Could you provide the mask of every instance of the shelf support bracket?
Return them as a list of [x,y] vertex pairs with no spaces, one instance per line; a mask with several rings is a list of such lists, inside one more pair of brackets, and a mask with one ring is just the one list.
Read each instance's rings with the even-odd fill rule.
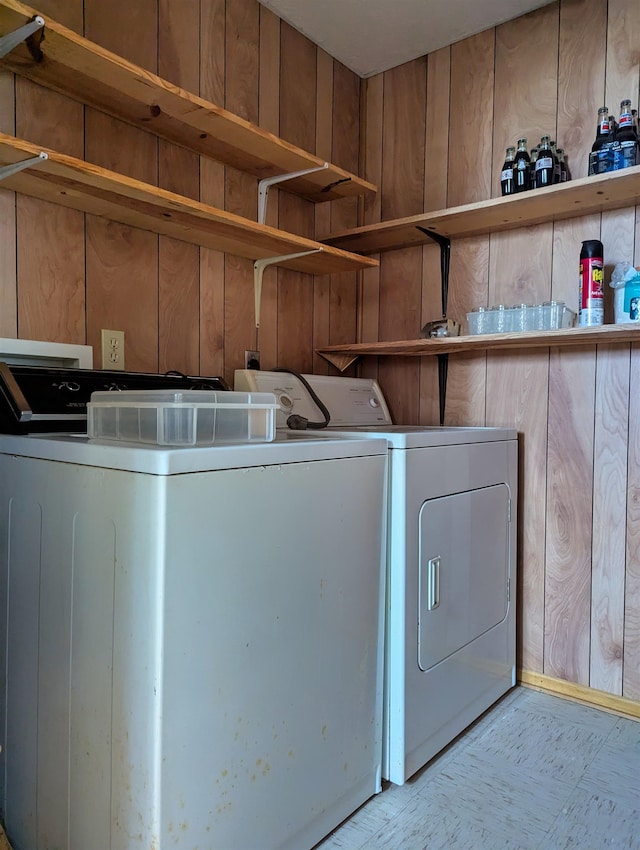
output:
[[268,193],[269,189],[272,185],[329,168],[326,162],[323,165],[263,179],[259,181],[258,188],[258,223],[265,224],[266,220]]
[[41,163],[48,159],[48,154],[42,151],[38,156],[0,167],[0,181],[9,177],[25,169]]
[[281,264],[285,262],[316,253],[321,252],[323,248],[317,248],[311,250],[266,258],[261,259],[254,261],[254,297],[255,325],[258,330],[260,323],[260,315],[262,288],[263,274],[266,267],[275,264]]
[[20,44],[44,26],[46,21],[40,16],[36,16],[34,19],[15,30],[0,37],[0,58],[3,58]]
[[[448,238],[429,230],[416,225],[417,229],[426,235],[438,244],[440,248],[441,282],[441,298],[443,319],[446,315],[447,307],[451,244]],[[448,354],[437,354],[438,365],[439,409],[440,426],[444,424],[445,413],[448,365]]]

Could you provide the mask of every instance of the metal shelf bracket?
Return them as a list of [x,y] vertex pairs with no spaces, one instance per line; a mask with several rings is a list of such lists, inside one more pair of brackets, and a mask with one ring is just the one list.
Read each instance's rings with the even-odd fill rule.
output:
[[266,224],[266,218],[268,194],[269,189],[272,185],[329,168],[326,162],[323,165],[263,179],[259,181],[258,188],[258,223],[262,224]]
[[0,58],[3,58],[20,44],[44,26],[46,21],[40,16],[36,16],[35,18],[17,29],[0,37]]
[[260,327],[260,314],[263,274],[265,268],[274,264],[278,264],[322,251],[322,247],[311,250],[256,260],[254,263],[254,298],[255,320],[256,329]]
[[0,167],[0,181],[9,177],[25,169],[41,163],[49,158],[46,152],[42,151],[38,156]]

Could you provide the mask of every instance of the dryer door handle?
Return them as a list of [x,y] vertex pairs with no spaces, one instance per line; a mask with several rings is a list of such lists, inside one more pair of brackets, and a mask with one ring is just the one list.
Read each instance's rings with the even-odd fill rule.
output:
[[435,610],[440,604],[440,557],[438,556],[429,560],[427,564],[427,611]]

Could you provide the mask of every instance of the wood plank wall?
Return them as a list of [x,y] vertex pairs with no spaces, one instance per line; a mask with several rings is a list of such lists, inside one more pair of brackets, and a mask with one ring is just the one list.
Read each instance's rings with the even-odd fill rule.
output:
[[[269,268],[265,275],[260,335],[254,326],[252,262],[50,205],[0,189],[0,336],[91,344],[99,367],[100,328],[124,329],[126,336],[126,367],[133,370],[163,371],[174,368],[192,374],[223,375],[232,383],[234,369],[244,366],[244,349],[261,348],[263,368],[281,365],[305,371],[327,371],[327,363],[313,354],[317,345],[354,340],[357,330],[357,274],[317,277]],[[357,171],[360,142],[360,79],[254,0],[109,0],[38,0],[36,9],[110,50],[351,171]],[[0,72],[0,130],[226,209],[255,220],[257,213],[257,179],[192,153],[5,72]],[[267,223],[310,237],[357,224],[357,199],[316,205],[272,189]]]
[[[461,355],[450,358],[446,424],[508,425],[520,431],[519,598],[519,664],[525,669],[640,700],[640,403],[634,379],[640,365],[640,352],[635,345],[604,345],[592,348]],[[588,152],[594,139],[597,109],[604,103],[617,115],[622,97],[638,104],[640,73],[640,5],[636,0],[563,0],[365,81],[362,101],[366,104],[365,176],[381,185],[381,195],[365,207],[366,222],[485,199],[500,194],[499,173],[506,146],[524,134],[532,147],[547,132],[565,148],[573,177],[585,177]],[[546,224],[506,233],[453,242],[448,315],[461,320],[473,306],[560,300],[577,309],[577,266],[582,239],[602,238],[608,274],[617,260],[640,261],[640,220],[634,208],[552,225]],[[361,340],[416,338],[422,322],[440,316],[438,252],[433,246],[383,253],[379,270],[368,271],[362,287]],[[365,362],[362,372],[378,375],[398,422],[436,424],[437,378],[432,358]],[[610,293],[605,321],[613,321]]]
[[[623,96],[639,102],[640,7],[636,0],[565,0],[363,81],[253,0],[110,0],[41,0],[38,9],[108,48],[322,156],[379,184],[381,192],[365,204],[350,200],[315,206],[272,189],[267,222],[300,234],[319,237],[355,225],[488,198],[499,193],[499,170],[506,145],[525,134],[531,146],[546,131],[565,146],[573,176],[584,176],[598,108],[604,101],[615,112]],[[283,364],[304,371],[329,371],[313,349],[326,343],[416,337],[423,322],[441,315],[439,252],[433,245],[383,254],[379,270],[317,278],[275,269],[265,272],[260,336],[254,328],[251,263],[0,190],[0,335],[99,345],[100,327],[125,329],[129,369],[232,375],[247,348],[260,347],[264,369]],[[462,355],[450,358],[446,424],[508,425],[520,431],[519,663],[526,669],[640,700],[640,397],[634,390],[640,362],[637,346],[612,345],[589,349]],[[0,129],[255,219],[257,182],[232,168],[201,158],[9,74],[0,71]],[[582,239],[603,238],[609,272],[615,260],[640,260],[640,223],[635,209],[456,242],[453,246],[448,314],[461,319],[473,305],[561,299],[577,307],[576,261]],[[432,424],[438,421],[436,360],[365,358],[359,372],[379,377],[397,422]]]

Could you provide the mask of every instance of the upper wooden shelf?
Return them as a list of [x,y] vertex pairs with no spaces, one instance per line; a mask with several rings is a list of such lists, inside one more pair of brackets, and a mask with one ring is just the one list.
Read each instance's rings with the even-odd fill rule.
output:
[[49,157],[1,181],[0,188],[12,189],[18,192],[135,227],[254,260],[275,257],[305,251],[320,251],[307,256],[278,263],[287,268],[312,274],[327,274],[344,271],[352,271],[377,265],[377,260],[350,253],[249,220],[97,166],[0,133],[0,166],[9,165],[38,156],[43,150]]
[[640,204],[640,165],[631,168],[590,177],[573,180],[563,184],[475,203],[352,229],[334,235],[323,241],[346,250],[367,254],[427,243],[431,239],[420,228],[451,239],[504,231]]
[[[0,36],[13,31],[38,14],[45,20],[44,28],[0,60],[0,66],[5,68],[200,154],[231,165],[262,179],[325,165],[324,161],[222,108],[186,91],[102,48],[16,0],[0,0]],[[377,192],[374,185],[330,163],[326,169],[279,184],[281,188],[316,202]]]
[[524,332],[504,334],[482,334],[455,337],[337,345],[317,349],[317,352],[341,371],[345,371],[360,355],[393,356],[427,356],[491,350],[524,349],[577,346],[633,342],[640,342],[640,324],[619,324],[536,332]]

